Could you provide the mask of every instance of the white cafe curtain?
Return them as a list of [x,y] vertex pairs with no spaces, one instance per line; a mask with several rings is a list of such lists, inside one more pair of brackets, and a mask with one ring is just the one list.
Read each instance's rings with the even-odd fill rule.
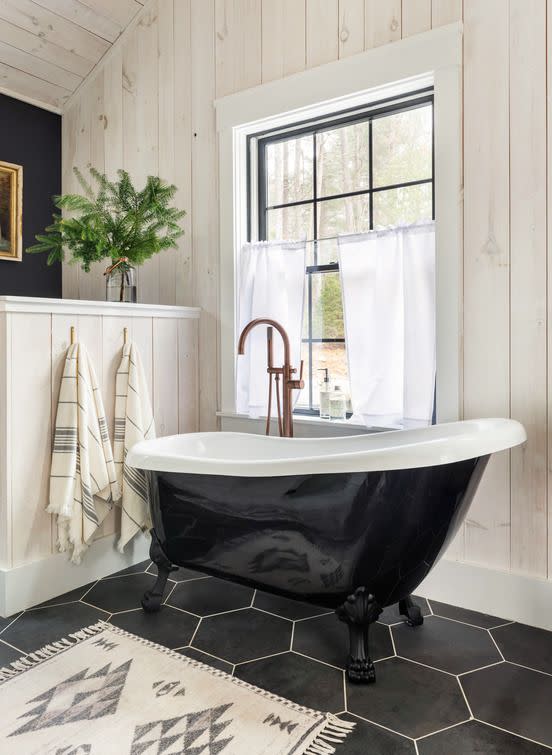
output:
[[[250,321],[257,318],[270,318],[280,323],[287,331],[290,341],[292,366],[298,369],[300,362],[306,256],[306,243],[266,242],[246,243],[241,251],[239,263],[238,296],[238,335]],[[237,357],[237,412],[256,417],[266,415],[268,398],[267,352],[266,325],[250,331],[245,347],[245,355]],[[275,367],[283,364],[283,351],[281,337],[274,331],[273,343]]]
[[339,238],[339,261],[342,286],[350,386],[354,415],[367,426],[396,427],[411,427],[429,425],[432,420],[434,397],[436,354],[435,321],[435,224],[431,222]]

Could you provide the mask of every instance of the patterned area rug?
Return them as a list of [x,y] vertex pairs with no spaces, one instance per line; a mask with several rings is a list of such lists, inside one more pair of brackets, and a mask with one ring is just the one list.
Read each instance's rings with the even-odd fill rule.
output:
[[99,623],[25,657],[8,668],[0,669],[0,752],[12,755],[277,755],[327,755],[332,754],[354,726],[350,723],[294,704],[203,664],[107,624]]

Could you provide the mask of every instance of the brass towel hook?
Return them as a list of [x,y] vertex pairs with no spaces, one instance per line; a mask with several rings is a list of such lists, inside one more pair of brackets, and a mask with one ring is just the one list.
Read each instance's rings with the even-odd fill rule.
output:
[[124,326],[123,333],[124,344],[127,344],[128,340],[128,328]]
[[75,327],[73,326],[71,326],[70,331],[70,343],[73,344],[75,343]]

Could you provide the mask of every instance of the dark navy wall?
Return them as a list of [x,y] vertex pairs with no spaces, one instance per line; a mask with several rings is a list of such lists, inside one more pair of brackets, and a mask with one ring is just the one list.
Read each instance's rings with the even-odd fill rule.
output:
[[50,267],[46,266],[46,255],[28,255],[24,250],[33,243],[35,234],[40,232],[50,223],[53,210],[51,196],[61,192],[61,117],[57,115],[12,98],[0,94],[0,160],[23,165],[23,262],[0,260],[0,295],[11,295],[53,297],[61,297],[61,265],[57,264]]

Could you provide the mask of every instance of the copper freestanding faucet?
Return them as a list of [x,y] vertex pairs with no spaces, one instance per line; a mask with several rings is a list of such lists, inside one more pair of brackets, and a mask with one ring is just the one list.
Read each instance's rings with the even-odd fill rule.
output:
[[[290,344],[288,334],[281,324],[274,320],[267,318],[257,318],[248,323],[240,334],[238,345],[238,354],[243,355],[245,351],[245,341],[250,331],[258,325],[267,325],[267,372],[269,376],[269,391],[266,434],[269,435],[272,392],[272,376],[275,375],[276,387],[276,394],[279,434],[284,437],[293,437],[292,400],[292,390],[300,390],[304,387],[303,374],[303,360],[301,360],[299,380],[292,379],[292,374],[296,373],[296,369],[292,368],[290,361]],[[272,361],[273,356],[272,345],[273,327],[279,332],[282,338],[284,350],[284,363],[282,367],[274,367]],[[280,403],[279,380],[281,374],[283,379],[282,391],[283,395],[282,402],[282,418],[280,414]]]

